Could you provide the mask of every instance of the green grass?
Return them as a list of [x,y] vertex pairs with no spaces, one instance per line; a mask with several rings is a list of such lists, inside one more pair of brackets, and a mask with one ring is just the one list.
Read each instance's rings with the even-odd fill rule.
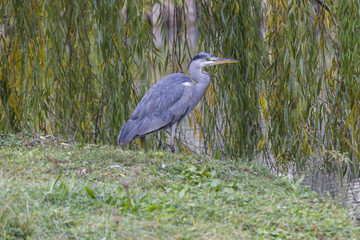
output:
[[112,146],[83,145],[76,143],[65,144],[60,140],[51,137],[42,141],[31,136],[15,135],[0,135],[0,239],[250,239],[356,239],[360,234],[360,228],[352,224],[346,210],[293,183],[277,178],[265,170],[254,167],[249,164],[228,160],[219,160],[198,156],[188,156],[159,152],[142,153],[122,150]]

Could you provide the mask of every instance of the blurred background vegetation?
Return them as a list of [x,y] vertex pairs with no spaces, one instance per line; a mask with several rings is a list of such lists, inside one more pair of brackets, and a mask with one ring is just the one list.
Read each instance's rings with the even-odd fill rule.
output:
[[[31,0],[4,0],[0,5],[0,131],[10,133],[22,131],[39,132],[48,135],[64,135],[86,143],[115,144],[118,133],[147,89],[167,74],[175,72],[187,72],[187,64],[197,52],[207,51],[218,57],[227,57],[239,60],[240,64],[210,68],[212,82],[205,98],[183,124],[179,136],[178,147],[181,152],[196,151],[195,145],[200,145],[202,153],[236,158],[262,155],[276,167],[287,168],[292,165],[298,169],[310,166],[343,174],[350,172],[357,175],[359,168],[360,134],[359,130],[360,118],[360,45],[360,11],[359,0],[306,0],[302,1],[284,0],[200,0],[129,1]],[[158,133],[149,138],[153,149],[167,149],[165,133]],[[136,141],[127,147],[134,149],[139,148]]]

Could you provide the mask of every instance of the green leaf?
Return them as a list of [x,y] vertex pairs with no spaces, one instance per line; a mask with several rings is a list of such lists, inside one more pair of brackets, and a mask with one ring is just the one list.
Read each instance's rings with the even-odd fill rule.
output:
[[60,179],[61,179],[62,175],[63,174],[59,174],[55,181],[53,183],[50,189],[50,192],[52,192],[55,186]]
[[89,196],[93,199],[96,199],[96,197],[94,193],[91,189],[86,186],[85,189],[85,190]]

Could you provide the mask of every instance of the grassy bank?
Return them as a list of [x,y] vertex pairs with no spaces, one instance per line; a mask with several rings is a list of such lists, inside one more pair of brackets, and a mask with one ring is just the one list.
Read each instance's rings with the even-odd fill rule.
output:
[[185,156],[160,152],[142,153],[122,150],[112,146],[83,145],[59,140],[52,137],[43,138],[22,135],[10,136],[0,135],[0,239],[205,239],[270,239],[274,238],[301,239],[356,239],[360,234],[360,228],[353,225],[345,209],[339,208],[330,201],[322,199],[315,194],[297,185],[274,177],[265,170],[258,169],[248,164],[227,160],[218,160],[195,156]]

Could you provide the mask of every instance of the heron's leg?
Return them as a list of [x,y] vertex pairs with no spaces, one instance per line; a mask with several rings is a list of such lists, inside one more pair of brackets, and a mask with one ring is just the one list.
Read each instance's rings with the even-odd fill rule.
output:
[[147,152],[146,141],[145,140],[145,136],[141,137],[140,136],[141,147],[144,152]]
[[170,150],[174,153],[175,151],[175,147],[174,147],[176,132],[177,128],[179,123],[177,122],[173,124],[171,128],[170,146]]

